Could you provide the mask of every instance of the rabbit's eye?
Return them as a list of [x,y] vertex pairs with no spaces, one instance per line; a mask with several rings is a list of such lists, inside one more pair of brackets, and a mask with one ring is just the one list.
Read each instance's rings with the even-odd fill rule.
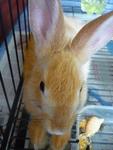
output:
[[40,89],[43,93],[44,92],[45,86],[44,82],[42,80],[40,83]]
[[82,86],[80,89],[80,93],[82,90]]

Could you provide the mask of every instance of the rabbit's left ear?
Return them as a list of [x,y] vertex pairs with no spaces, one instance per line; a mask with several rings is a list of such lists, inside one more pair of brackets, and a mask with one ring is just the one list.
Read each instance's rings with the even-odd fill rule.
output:
[[40,49],[41,51],[45,49],[46,50],[51,48],[52,49],[53,47],[57,49],[60,45],[62,41],[64,36],[63,37],[64,31],[64,20],[62,11],[61,7],[60,2],[59,0],[29,0],[30,19],[30,23],[32,32],[34,36],[36,43],[39,43],[35,46],[37,46],[39,51]]
[[109,13],[102,16],[101,16],[85,25],[79,32],[73,40],[72,43],[71,48],[73,52],[74,50],[75,55],[78,57],[82,64],[86,63],[95,52],[107,44],[107,42],[109,42],[113,36],[113,11]]

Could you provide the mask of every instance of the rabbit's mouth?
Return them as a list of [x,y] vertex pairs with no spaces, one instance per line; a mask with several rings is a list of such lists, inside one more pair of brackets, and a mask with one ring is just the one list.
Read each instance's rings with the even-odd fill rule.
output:
[[63,131],[59,130],[55,130],[47,129],[48,134],[53,135],[63,135],[65,133]]

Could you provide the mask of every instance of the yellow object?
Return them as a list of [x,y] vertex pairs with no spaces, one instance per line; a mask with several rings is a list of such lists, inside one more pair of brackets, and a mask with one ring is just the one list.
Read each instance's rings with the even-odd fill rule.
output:
[[87,146],[90,144],[87,138],[86,136],[85,138],[85,136],[81,134],[79,140],[79,149],[82,150],[86,150]]
[[94,116],[90,118],[86,125],[86,132],[85,133],[87,137],[91,137],[92,136],[97,132],[99,131],[100,127],[104,121],[105,120]]
[[87,121],[88,120],[84,119],[80,122],[80,128],[85,129],[86,127]]
[[104,121],[104,119],[93,116],[94,117],[92,117],[88,119],[83,119],[80,123],[80,127],[79,128],[85,132],[79,135],[79,149],[82,150],[86,150],[86,149],[89,144],[91,150],[92,148],[91,143],[89,138],[95,134],[95,133],[99,131],[100,127]]

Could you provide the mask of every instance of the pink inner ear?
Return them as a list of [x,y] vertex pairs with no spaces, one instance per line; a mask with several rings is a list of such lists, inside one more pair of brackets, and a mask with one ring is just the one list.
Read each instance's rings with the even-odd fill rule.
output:
[[42,19],[42,24],[41,28],[42,34],[45,38],[46,37],[46,33],[48,29],[52,23],[52,19],[51,15],[52,13],[50,7],[50,1],[46,2],[48,1],[45,0],[45,8],[44,6],[43,10],[40,10],[41,16],[43,20]]
[[[30,11],[30,22],[31,28],[35,41],[37,45],[38,50],[45,49],[55,48],[59,49],[60,46],[63,45],[62,38],[63,35],[64,37],[64,24],[63,15],[60,4],[59,0],[30,0],[30,7],[29,5]],[[58,40],[57,41],[57,42],[54,41]]]
[[37,31],[38,29],[41,33],[42,37],[46,37],[46,32],[47,34],[48,29],[52,23],[52,9],[54,9],[50,6],[52,6],[51,2],[52,4],[51,0],[43,0],[39,2],[35,2],[37,1],[35,0],[34,1],[33,0],[30,8],[31,10],[30,9],[31,13],[31,18],[32,22],[36,23],[35,24],[34,27],[37,27],[34,29],[38,28]]

